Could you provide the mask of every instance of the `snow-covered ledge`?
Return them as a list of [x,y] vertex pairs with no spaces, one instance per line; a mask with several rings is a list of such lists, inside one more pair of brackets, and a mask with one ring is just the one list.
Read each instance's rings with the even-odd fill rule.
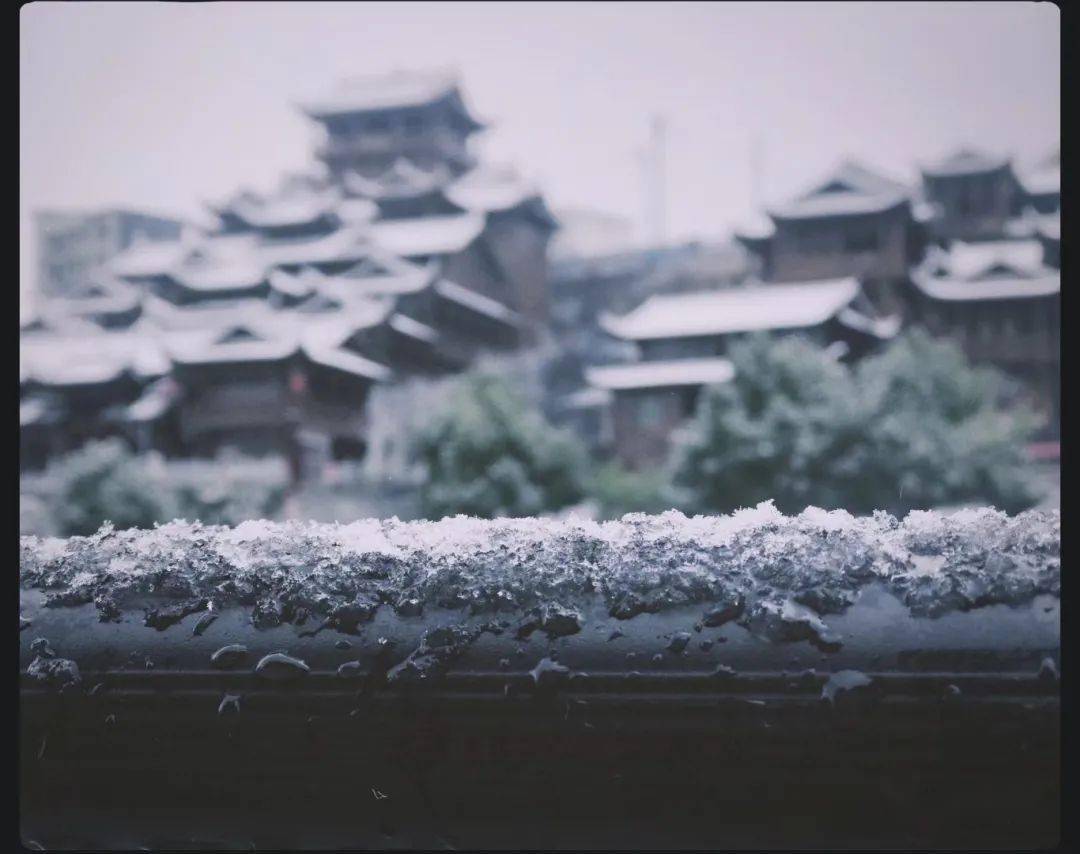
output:
[[866,518],[812,508],[789,518],[768,503],[727,516],[688,518],[676,511],[654,516],[636,514],[606,523],[575,520],[445,518],[437,523],[365,520],[347,524],[246,522],[234,528],[174,522],[149,530],[118,531],[106,526],[92,536],[57,539],[21,538],[21,586],[41,590],[46,607],[94,604],[102,621],[110,621],[147,596],[167,596],[177,614],[249,606],[266,625],[305,619],[328,621],[331,627],[362,624],[384,607],[405,618],[435,607],[480,614],[533,614],[547,633],[576,633],[573,614],[580,599],[600,596],[616,621],[695,604],[746,622],[809,612],[821,616],[842,613],[866,584],[881,583],[916,616],[933,616],[996,604],[1020,605],[1040,595],[1060,595],[1060,513],[1035,510],[1013,517],[991,509],[966,510],[949,515],[914,511],[902,521],[881,512]]

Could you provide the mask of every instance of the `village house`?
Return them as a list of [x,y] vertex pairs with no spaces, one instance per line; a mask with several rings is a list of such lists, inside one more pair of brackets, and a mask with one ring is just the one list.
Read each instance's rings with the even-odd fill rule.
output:
[[795,282],[857,277],[879,313],[892,314],[901,308],[901,293],[911,258],[919,252],[923,232],[917,218],[923,210],[913,206],[911,188],[853,160],[846,160],[801,195],[766,210],[766,217],[760,217],[736,230],[736,238],[757,257],[762,278],[769,282]]
[[731,341],[755,332],[804,335],[841,359],[856,358],[898,331],[898,318],[883,321],[872,318],[872,309],[856,278],[783,284],[754,283],[731,289],[652,296],[629,314],[604,317],[602,325],[613,338],[635,345],[637,361],[591,367],[585,372],[589,387],[611,394],[611,429],[615,455],[626,467],[639,468],[661,464],[670,452],[673,432],[694,413],[702,387],[728,382],[734,377],[734,367],[727,357]]
[[993,365],[1020,382],[1022,391],[1015,404],[1037,413],[1044,421],[1039,437],[1056,440],[1060,434],[1060,270],[1055,268],[1060,258],[1039,239],[1003,240],[973,242],[953,241],[947,249],[934,249],[912,273],[914,292],[912,319],[934,334],[946,336],[958,343],[972,363]]
[[[208,454],[230,444],[253,452],[274,451],[299,460],[299,444],[318,445],[322,457],[361,457],[368,451],[365,404],[373,384],[463,369],[479,352],[514,349],[530,342],[546,318],[546,244],[556,226],[539,195],[511,169],[480,165],[468,156],[467,137],[480,126],[465,120],[458,85],[443,75],[399,73],[359,84],[355,99],[342,90],[308,113],[327,126],[331,140],[319,150],[329,169],[285,176],[277,190],[265,195],[246,190],[209,207],[217,225],[199,233],[189,228],[181,240],[157,243],[141,240],[93,274],[78,299],[58,300],[44,307],[41,322],[20,334],[22,377],[20,418],[25,436],[35,436],[29,463],[71,448],[92,437],[123,434],[138,448],[156,448],[175,455]],[[430,135],[413,133],[416,111],[433,122]],[[74,320],[93,333],[70,335]],[[420,91],[432,93],[430,101],[418,102]]]

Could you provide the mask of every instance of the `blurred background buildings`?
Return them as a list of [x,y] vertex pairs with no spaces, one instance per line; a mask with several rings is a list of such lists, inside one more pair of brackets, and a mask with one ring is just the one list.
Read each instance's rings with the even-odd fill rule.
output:
[[835,166],[792,197],[766,203],[722,239],[668,239],[667,119],[658,113],[648,120],[648,143],[640,152],[644,230],[625,217],[583,207],[551,212],[540,185],[522,177],[521,167],[484,161],[471,138],[492,124],[473,109],[467,84],[453,69],[416,67],[346,79],[297,105],[316,131],[311,161],[267,191],[228,187],[200,221],[129,211],[36,211],[36,312],[20,328],[20,460],[26,472],[38,471],[94,440],[115,438],[136,453],[155,451],[174,461],[238,454],[285,460],[292,484],[326,484],[341,464],[359,466],[378,489],[407,489],[424,478],[409,450],[411,436],[456,395],[452,377],[478,368],[505,375],[550,423],[570,430],[595,461],[614,460],[627,471],[660,469],[670,457],[680,431],[697,413],[704,390],[734,381],[733,346],[753,335],[799,336],[841,364],[857,364],[913,327],[955,343],[972,364],[996,367],[1015,382],[1006,406],[1038,415],[1029,455],[1054,459],[1060,435],[1060,154],[1047,139],[1044,157],[1028,165],[994,152],[998,140],[978,138],[934,162],[912,163],[913,181],[835,152]]

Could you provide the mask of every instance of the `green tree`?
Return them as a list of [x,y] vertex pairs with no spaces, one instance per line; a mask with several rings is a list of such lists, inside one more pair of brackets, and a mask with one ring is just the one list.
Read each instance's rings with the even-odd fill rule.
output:
[[554,428],[502,379],[481,373],[463,378],[449,405],[439,412],[412,438],[412,452],[427,474],[420,493],[424,514],[431,518],[462,513],[486,518],[535,515],[571,505],[582,498],[589,464],[585,452],[571,434]]
[[689,508],[698,512],[723,512],[772,498],[784,512],[797,512],[810,504],[862,513],[880,509],[898,512],[962,501],[986,501],[1011,512],[1030,505],[1034,498],[1021,450],[1033,426],[1031,420],[999,408],[1006,381],[993,371],[971,368],[956,347],[914,330],[852,370],[804,339],[753,337],[731,347],[737,377],[730,383],[706,390],[675,454],[674,481]]

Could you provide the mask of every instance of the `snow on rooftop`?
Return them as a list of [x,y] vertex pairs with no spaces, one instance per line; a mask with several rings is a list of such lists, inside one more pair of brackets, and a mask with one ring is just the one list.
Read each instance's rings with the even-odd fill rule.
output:
[[388,251],[407,257],[449,254],[462,250],[481,234],[486,224],[485,216],[473,213],[455,214],[380,221],[371,224],[371,235],[374,242]]
[[282,265],[327,263],[340,261],[361,260],[370,250],[369,225],[357,223],[340,228],[330,234],[313,237],[263,239],[254,244],[253,251],[258,260],[267,268]]
[[384,172],[376,176],[368,177],[354,171],[345,172],[342,179],[346,190],[351,194],[373,200],[417,198],[442,189],[452,178],[450,170],[441,164],[429,170],[422,168],[405,157],[398,157]]
[[663,295],[654,295],[636,309],[621,317],[607,315],[601,318],[601,326],[616,337],[631,340],[691,337],[774,329],[808,328],[823,323],[849,304],[859,294],[859,284],[853,277],[835,280],[790,284],[755,285],[719,291]]
[[1020,175],[1019,180],[1025,191],[1032,195],[1048,195],[1060,193],[1060,183],[1061,177],[1059,164],[1058,166],[1046,166]]
[[171,366],[163,350],[160,336],[148,333],[148,326],[140,324],[125,331],[86,330],[76,335],[71,332],[20,337],[20,366],[24,381],[33,381],[46,385],[81,385],[107,382],[127,373],[137,377],[155,377],[166,373]]
[[[900,332],[902,325],[902,317],[898,314],[883,318],[875,318],[864,314],[849,306],[843,309],[838,313],[837,318],[840,322],[849,328],[866,333],[882,340],[887,340],[893,338]],[[834,342],[842,344],[846,342]]]
[[435,292],[443,298],[465,307],[477,313],[510,325],[518,326],[522,323],[521,317],[513,310],[499,302],[448,280],[440,279],[434,285]]
[[912,274],[912,280],[918,289],[931,298],[944,301],[969,301],[1036,298],[1060,293],[1060,274],[1055,271],[1047,270],[1046,274],[1038,277],[995,278],[971,281],[948,278],[944,279],[931,277],[918,272]]
[[1010,163],[1010,158],[1006,156],[993,154],[969,148],[963,148],[939,160],[923,165],[922,170],[924,175],[932,177],[946,177],[976,174],[995,171],[1004,167]]
[[952,243],[943,258],[944,269],[953,277],[968,280],[985,277],[1001,270],[1006,276],[1010,273],[1020,276],[1037,276],[1044,272],[1042,244],[1036,239],[989,241],[972,243],[957,241]]
[[137,400],[125,408],[123,415],[125,420],[137,423],[145,423],[155,421],[168,411],[177,400],[177,390],[171,379],[166,377],[149,384]]
[[320,220],[334,213],[339,202],[338,193],[332,192],[281,195],[272,198],[261,200],[257,203],[249,200],[239,200],[231,206],[230,211],[246,223],[256,228],[276,228],[309,224]]
[[409,107],[423,106],[434,102],[456,91],[459,84],[458,74],[447,69],[424,71],[411,71],[399,70],[385,74],[348,78],[341,81],[326,96],[311,100],[302,105],[302,109],[313,117],[326,117],[342,114]]
[[482,167],[476,168],[462,176],[444,189],[444,195],[449,201],[465,210],[484,213],[511,209],[538,195],[536,188],[522,180],[521,176],[511,167]]
[[113,274],[122,278],[138,278],[162,275],[180,263],[183,257],[190,250],[190,245],[182,241],[137,241],[128,248],[114,257],[108,264],[108,268]]
[[835,191],[807,197],[769,208],[768,214],[775,219],[793,219],[874,214],[890,210],[907,202],[906,194],[899,192],[869,194],[859,191]]
[[439,332],[435,329],[403,314],[397,313],[391,317],[389,322],[391,327],[400,334],[432,344],[436,343],[440,337]]
[[188,264],[171,270],[167,276],[186,289],[207,293],[221,291],[246,290],[258,288],[266,282],[266,267],[253,259],[222,262],[213,262],[198,265]]
[[762,240],[770,238],[775,234],[775,225],[767,216],[760,214],[755,214],[740,220],[733,230],[734,234],[738,237],[753,240]]
[[338,347],[323,346],[312,343],[306,343],[303,347],[304,354],[315,364],[330,368],[378,382],[388,381],[393,373],[388,367]]
[[346,198],[340,200],[335,208],[335,212],[340,222],[348,225],[369,223],[376,218],[379,212],[378,204],[368,198]]
[[708,385],[729,382],[734,376],[734,367],[728,359],[718,358],[685,359],[665,361],[652,361],[588,368],[585,373],[587,382],[594,387],[611,391],[652,388]]
[[19,412],[20,420],[20,427],[26,426],[44,421],[48,413],[49,409],[48,402],[40,397],[32,397],[20,402]]
[[605,388],[590,388],[586,387],[564,396],[560,401],[564,409],[571,410],[576,410],[602,408],[608,406],[612,403],[613,397],[611,389]]

